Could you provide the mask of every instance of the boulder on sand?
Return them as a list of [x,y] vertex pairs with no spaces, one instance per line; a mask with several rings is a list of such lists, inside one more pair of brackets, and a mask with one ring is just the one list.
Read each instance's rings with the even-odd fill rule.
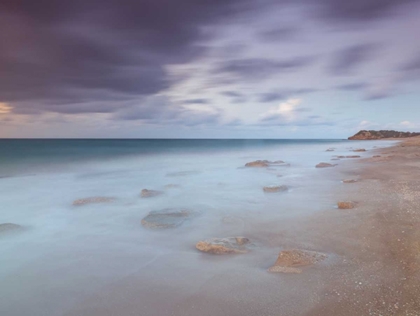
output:
[[154,197],[160,195],[164,193],[162,191],[154,190],[143,189],[140,194],[141,197],[144,198]]
[[327,258],[327,255],[318,252],[303,250],[293,249],[291,250],[285,250],[280,252],[276,262],[272,267],[268,269],[269,272],[278,273],[300,273],[303,271],[296,267],[300,267],[312,265]]
[[97,196],[99,197],[91,197],[79,199],[73,201],[73,205],[76,206],[80,206],[88,204],[101,203],[109,203],[114,201],[115,199],[116,198],[107,197],[103,197]]
[[185,209],[179,209],[170,208],[157,211],[151,211],[147,216],[142,219],[141,224],[146,227],[156,229],[169,228],[173,228],[179,226],[185,222],[189,218],[194,214],[192,211]]
[[0,233],[9,232],[15,231],[20,229],[23,228],[19,225],[11,223],[1,223],[0,226]]
[[337,202],[337,207],[340,209],[352,209],[357,205],[354,202],[348,201]]
[[267,193],[269,193],[284,192],[288,190],[288,187],[285,185],[281,185],[277,186],[267,186],[263,187],[263,191]]
[[217,255],[226,254],[240,254],[248,252],[247,246],[250,242],[248,238],[242,237],[229,237],[225,238],[214,238],[198,242],[195,247],[200,251],[212,254],[219,254]]
[[333,167],[337,165],[335,164],[333,164],[322,162],[318,164],[314,167],[318,168],[322,168]]
[[279,161],[275,161],[261,160],[257,160],[245,164],[245,167],[256,167],[263,168],[268,167],[272,165],[279,165],[284,164],[284,161],[278,160]]

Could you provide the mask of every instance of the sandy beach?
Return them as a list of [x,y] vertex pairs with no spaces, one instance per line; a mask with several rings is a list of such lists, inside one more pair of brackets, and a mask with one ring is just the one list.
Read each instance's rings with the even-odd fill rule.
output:
[[[419,210],[420,202],[418,170],[420,166],[420,138],[403,139],[399,144],[389,148],[371,151],[372,156],[377,157],[353,161],[343,168],[343,173],[346,178],[357,179],[356,183],[345,184],[337,191],[337,199],[352,200],[358,202],[356,209],[334,212],[330,211],[311,219],[307,229],[315,233],[310,237],[323,249],[327,249],[341,256],[342,260],[325,275],[327,279],[320,299],[306,315],[420,315],[420,214]],[[332,224],[329,229],[324,226],[328,221]]]

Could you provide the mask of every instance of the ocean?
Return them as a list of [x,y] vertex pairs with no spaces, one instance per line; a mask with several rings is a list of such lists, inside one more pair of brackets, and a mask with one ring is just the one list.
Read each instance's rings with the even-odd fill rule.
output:
[[[333,174],[345,160],[331,161],[332,155],[353,155],[352,148],[366,148],[366,152],[356,153],[364,157],[371,157],[370,148],[392,146],[393,141],[299,140],[171,140],[167,139],[123,140],[8,140],[0,140],[0,223],[12,223],[22,226],[17,231],[0,233],[0,315],[10,316],[103,315],[237,315],[216,308],[209,312],[206,303],[196,297],[207,297],[209,302],[231,302],[235,304],[257,298],[260,302],[252,305],[263,315],[273,315],[268,311],[276,307],[275,293],[286,286],[278,278],[267,275],[266,271],[284,245],[272,241],[272,235],[281,234],[281,223],[290,218],[306,216],[335,207],[328,193],[340,183]],[[195,243],[208,237],[246,236],[256,246],[251,255],[215,256],[201,253],[195,249]],[[140,222],[150,211],[166,208],[188,208],[198,215],[176,228],[161,230],[146,229]],[[285,164],[268,168],[244,168],[245,163],[260,159],[283,160]],[[97,196],[114,198],[113,202],[73,206],[73,200]],[[264,193],[262,188],[269,185],[288,185],[288,192]],[[159,190],[164,194],[149,198],[140,198],[141,189]],[[337,168],[318,169],[314,166],[320,162],[338,163]],[[258,294],[262,289],[272,293],[259,299]]]

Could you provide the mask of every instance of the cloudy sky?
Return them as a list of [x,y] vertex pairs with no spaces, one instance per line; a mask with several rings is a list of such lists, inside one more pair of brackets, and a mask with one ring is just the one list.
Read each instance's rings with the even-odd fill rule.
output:
[[0,4],[0,137],[58,137],[257,138],[345,138],[361,129],[391,129],[420,131],[420,1],[412,0],[253,0],[71,0],[22,1],[2,0]]

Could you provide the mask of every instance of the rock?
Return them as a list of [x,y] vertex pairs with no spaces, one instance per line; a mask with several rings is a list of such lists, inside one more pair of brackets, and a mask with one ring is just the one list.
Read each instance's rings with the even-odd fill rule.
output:
[[248,238],[242,237],[229,237],[225,238],[214,238],[198,242],[195,247],[200,251],[212,254],[219,254],[217,255],[226,254],[240,254],[248,252],[247,246],[250,242]]
[[86,198],[78,199],[74,201],[73,200],[73,205],[76,206],[80,206],[88,204],[101,203],[109,203],[114,201],[115,199],[116,198],[106,197],[90,197]]
[[285,185],[280,185],[278,186],[267,186],[263,187],[263,191],[269,193],[283,192],[288,190],[288,187]]
[[330,152],[334,151],[334,148],[329,148],[325,151]]
[[250,162],[245,164],[245,167],[251,167],[264,168],[268,167],[272,165],[281,165],[285,163],[285,162],[280,160],[276,161],[261,160],[255,160],[257,161]]
[[341,159],[338,158],[331,158],[331,161],[337,161]]
[[185,209],[180,209],[168,208],[163,210],[155,211],[151,211],[147,216],[142,219],[141,224],[146,227],[155,229],[170,228],[178,227],[182,224],[188,219],[194,215],[192,211]]
[[346,156],[337,156],[337,158],[359,158],[362,156],[356,155],[350,155]]
[[382,156],[380,155],[374,155],[373,158],[380,158]]
[[316,168],[322,168],[333,167],[337,165],[335,164],[333,164],[322,162],[318,164],[317,163]]
[[346,201],[342,202],[338,202],[337,204],[337,207],[340,209],[352,209],[357,205],[354,202]]
[[401,132],[392,130],[382,130],[378,131],[370,130],[362,130],[360,131],[354,135],[348,138],[350,140],[370,140],[374,139],[391,138],[406,138],[411,137],[420,136],[420,133]]
[[344,183],[354,183],[358,181],[354,179],[353,179],[345,179],[341,181]]
[[327,258],[325,254],[313,251],[301,250],[294,249],[292,250],[287,250],[281,251],[275,263],[272,267],[268,269],[269,272],[278,273],[300,273],[303,271],[297,267],[307,266],[312,265]]
[[364,152],[367,150],[363,148],[359,148],[361,149],[354,149],[353,152]]
[[148,198],[157,196],[163,194],[163,192],[162,191],[154,190],[143,189],[140,194],[141,197],[144,198]]
[[269,161],[265,160],[259,160],[251,162],[245,164],[245,167],[268,167],[269,165]]
[[22,229],[23,228],[19,225],[11,223],[1,223],[0,226],[0,233],[10,232]]

